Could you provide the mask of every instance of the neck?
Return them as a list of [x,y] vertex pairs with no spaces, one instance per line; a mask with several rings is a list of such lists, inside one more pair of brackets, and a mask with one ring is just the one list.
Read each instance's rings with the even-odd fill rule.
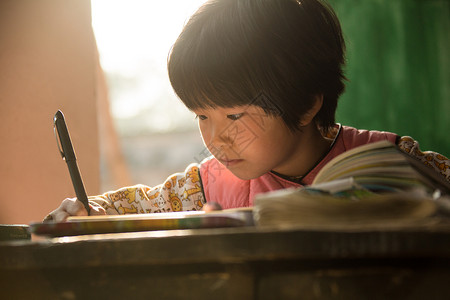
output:
[[302,130],[294,134],[298,141],[297,145],[292,154],[292,158],[285,164],[279,168],[272,170],[283,175],[291,177],[303,177],[322,159],[329,150],[333,140],[325,137],[322,134],[315,124],[312,121],[308,126],[302,127]]

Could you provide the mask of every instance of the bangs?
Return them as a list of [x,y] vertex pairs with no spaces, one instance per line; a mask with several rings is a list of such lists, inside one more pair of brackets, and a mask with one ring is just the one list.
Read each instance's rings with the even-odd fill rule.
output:
[[238,55],[232,55],[238,51],[219,51],[224,47],[215,47],[214,43],[207,46],[188,54],[184,53],[190,60],[171,54],[169,64],[169,75],[173,89],[181,100],[189,110],[223,107],[227,108],[239,106],[253,105],[260,106],[268,115],[281,115],[283,109],[276,103],[280,103],[279,96],[280,92],[275,86],[277,70],[270,71],[270,66],[260,61],[256,52],[247,51],[252,53],[252,57],[247,57],[240,50]]
[[233,62],[227,62],[226,58],[220,58],[215,55],[215,59],[221,60],[221,63],[217,63],[213,66],[208,66],[209,62],[205,62],[204,58],[197,62],[193,60],[183,64],[176,64],[175,69],[173,74],[177,75],[170,76],[172,85],[175,92],[188,109],[192,110],[200,108],[233,107],[247,105],[251,103],[253,99],[258,93],[259,88],[250,83],[242,74],[243,72],[238,68],[234,71],[241,74],[230,74],[232,70],[228,70],[227,66],[233,65]]
[[[168,69],[170,81],[175,92],[188,109],[243,106],[250,104],[255,97],[262,92],[263,85],[260,80],[265,76],[259,66],[263,64],[252,49],[256,34],[245,25],[249,15],[243,15],[241,10],[226,1],[220,2],[212,1],[203,6],[191,18],[171,50],[168,61]],[[215,13],[204,14],[205,11],[214,11]]]

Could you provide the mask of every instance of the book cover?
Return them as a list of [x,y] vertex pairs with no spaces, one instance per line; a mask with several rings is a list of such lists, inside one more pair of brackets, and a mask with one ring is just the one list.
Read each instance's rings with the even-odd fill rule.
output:
[[253,222],[252,209],[244,208],[246,209],[238,209],[209,212],[197,211],[143,214],[113,215],[78,217],[69,217],[66,222],[30,223],[30,232],[36,235],[55,237],[92,234],[113,233],[159,230],[184,229],[217,228],[233,227],[252,226]]

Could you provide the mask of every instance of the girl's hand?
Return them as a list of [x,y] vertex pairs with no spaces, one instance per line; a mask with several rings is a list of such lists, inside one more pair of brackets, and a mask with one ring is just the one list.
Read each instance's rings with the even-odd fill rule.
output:
[[[75,198],[67,198],[62,201],[61,205],[56,209],[50,213],[44,218],[43,222],[62,222],[66,220],[70,216],[88,216],[88,213],[85,208],[83,204]],[[89,202],[90,210],[90,215],[106,215],[106,212],[104,208],[94,202]]]
[[210,212],[215,211],[222,210],[222,208],[218,203],[214,202],[208,202],[203,206],[202,210],[206,212]]

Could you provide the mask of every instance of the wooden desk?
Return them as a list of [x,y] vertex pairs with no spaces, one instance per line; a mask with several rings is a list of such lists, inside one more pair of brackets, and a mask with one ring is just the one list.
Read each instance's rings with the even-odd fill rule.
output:
[[411,228],[407,230],[323,231],[289,229],[283,230],[272,228],[242,228],[162,231],[63,238],[45,241],[0,243],[0,299],[7,299],[242,299],[450,299],[450,226],[441,226],[433,228]]

